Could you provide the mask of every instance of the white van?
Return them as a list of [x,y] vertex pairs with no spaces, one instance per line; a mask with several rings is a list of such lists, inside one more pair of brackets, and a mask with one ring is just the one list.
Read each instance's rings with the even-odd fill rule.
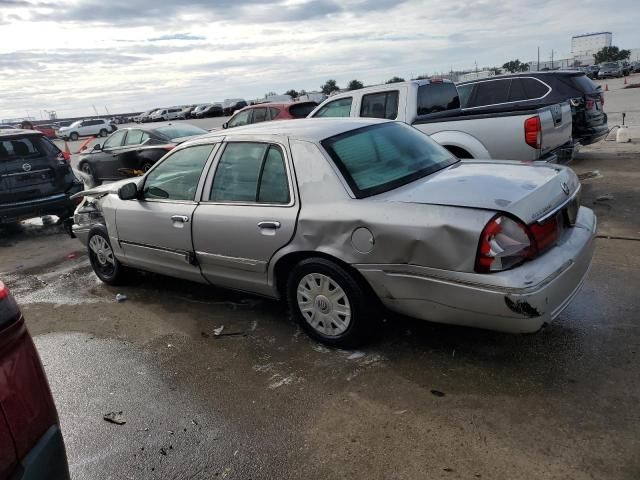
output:
[[173,108],[168,108],[156,110],[150,117],[151,121],[166,121],[171,120],[178,119],[180,114],[182,111],[182,107],[171,107]]

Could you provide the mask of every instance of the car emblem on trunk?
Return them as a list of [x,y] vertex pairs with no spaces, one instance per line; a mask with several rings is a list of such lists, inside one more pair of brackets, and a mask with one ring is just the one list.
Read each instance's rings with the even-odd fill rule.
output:
[[26,172],[27,172],[31,171],[32,167],[31,164],[26,163],[22,165],[23,170]]
[[562,182],[561,185],[561,187],[563,191],[566,195],[569,195],[570,191],[568,184],[566,182]]

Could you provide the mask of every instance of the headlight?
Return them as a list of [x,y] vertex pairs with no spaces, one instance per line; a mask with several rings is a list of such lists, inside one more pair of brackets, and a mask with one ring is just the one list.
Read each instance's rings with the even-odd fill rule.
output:
[[74,215],[74,224],[82,226],[93,225],[93,224],[101,222],[103,219],[102,213],[98,209],[95,204],[91,203],[84,203],[78,207]]

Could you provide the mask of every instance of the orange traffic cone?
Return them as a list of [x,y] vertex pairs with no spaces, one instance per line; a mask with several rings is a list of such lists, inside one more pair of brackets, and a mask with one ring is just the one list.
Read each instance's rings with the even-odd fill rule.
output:
[[608,86],[608,84],[605,84],[605,91],[609,91]]
[[95,139],[97,137],[89,137],[80,147],[78,151],[75,153],[79,154],[83,152],[87,147],[88,143],[89,143]]
[[63,155],[65,159],[66,160],[68,161],[71,157],[71,152],[68,144],[66,140],[64,142],[64,150]]

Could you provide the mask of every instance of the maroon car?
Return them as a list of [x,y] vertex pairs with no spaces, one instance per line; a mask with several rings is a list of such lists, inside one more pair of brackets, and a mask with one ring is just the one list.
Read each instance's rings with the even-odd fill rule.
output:
[[304,101],[305,102],[270,103],[258,104],[246,107],[236,112],[227,122],[223,124],[223,128],[229,128],[267,121],[305,118],[318,104],[312,101]]
[[69,479],[69,474],[65,448],[60,428],[56,409],[42,365],[19,308],[4,284],[0,281],[0,479],[22,480],[31,479]]

